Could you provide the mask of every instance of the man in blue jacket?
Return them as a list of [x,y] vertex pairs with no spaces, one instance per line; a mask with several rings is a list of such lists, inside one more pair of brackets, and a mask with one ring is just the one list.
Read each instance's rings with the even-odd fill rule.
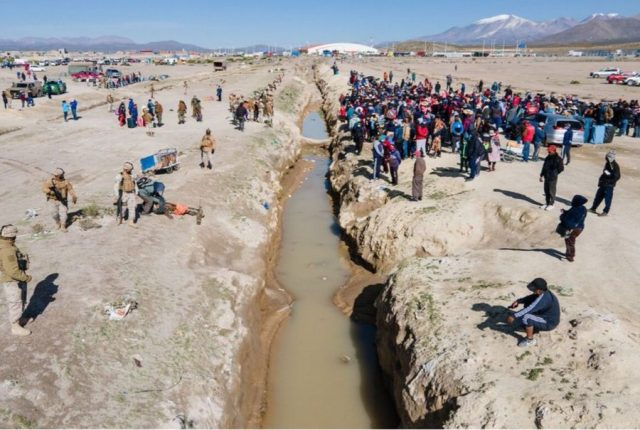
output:
[[383,143],[386,139],[386,135],[382,134],[379,139],[378,139],[373,142],[373,163],[374,161],[373,170],[373,175],[372,179],[379,179],[381,167],[384,159],[384,150]]
[[527,296],[514,301],[509,308],[514,309],[521,305],[525,306],[522,310],[515,312],[507,317],[507,322],[524,328],[526,333],[526,338],[521,340],[517,345],[521,347],[526,347],[535,345],[536,341],[533,336],[535,331],[550,331],[556,328],[560,321],[560,306],[557,298],[552,292],[548,290],[547,282],[541,278],[535,278],[527,287],[533,294]]
[[566,165],[570,164],[570,153],[573,137],[573,131],[571,125],[567,124],[565,127],[565,132],[563,136],[563,152],[562,156],[563,162],[566,157]]

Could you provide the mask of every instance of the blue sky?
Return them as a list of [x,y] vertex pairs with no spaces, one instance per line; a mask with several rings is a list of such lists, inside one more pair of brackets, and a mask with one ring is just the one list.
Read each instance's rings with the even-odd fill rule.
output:
[[452,26],[463,26],[478,19],[499,14],[508,13],[535,20],[544,20],[564,16],[580,19],[597,12],[611,12],[629,16],[640,13],[640,0],[444,0],[375,0],[361,1],[313,0],[309,1],[277,0],[212,1],[198,0],[56,0],[29,0],[25,2],[1,0],[3,17],[24,17],[24,20],[3,19],[0,29],[0,38],[86,36],[116,35],[130,38],[137,42],[145,42],[171,39],[210,48],[223,47],[238,47],[261,43],[286,47],[310,43],[343,41],[365,43],[408,39],[412,37],[438,33]]

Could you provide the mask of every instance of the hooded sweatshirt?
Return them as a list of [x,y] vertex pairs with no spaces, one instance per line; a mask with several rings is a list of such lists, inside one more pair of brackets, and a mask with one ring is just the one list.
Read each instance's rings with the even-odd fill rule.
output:
[[618,164],[615,160],[611,161],[607,160],[604,167],[603,172],[599,179],[598,184],[599,187],[614,187],[621,176],[620,169]]
[[560,216],[560,220],[562,224],[566,227],[570,229],[584,229],[584,224],[587,214],[587,210],[584,205],[589,200],[583,196],[579,195],[575,195],[572,200],[570,209],[563,212]]

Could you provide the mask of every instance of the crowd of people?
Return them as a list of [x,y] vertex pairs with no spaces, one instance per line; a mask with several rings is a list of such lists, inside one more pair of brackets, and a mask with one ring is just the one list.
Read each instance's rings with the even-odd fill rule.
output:
[[[514,92],[509,86],[501,93],[502,83],[495,82],[486,89],[482,80],[468,93],[463,83],[455,90],[451,75],[446,76],[446,88],[442,88],[439,82],[434,85],[427,79],[417,82],[415,73],[408,69],[406,77],[399,82],[393,82],[393,72],[384,72],[381,79],[351,71],[349,79],[351,92],[339,96],[340,108],[339,115],[351,134],[356,154],[361,154],[365,140],[371,142],[373,159],[372,180],[380,179],[381,171],[389,172],[391,185],[398,185],[398,167],[403,160],[413,157],[412,201],[422,200],[423,177],[426,171],[425,156],[441,157],[443,147],[449,147],[452,153],[458,153],[460,173],[468,173],[467,180],[474,180],[480,173],[480,162],[487,161],[487,171],[495,171],[503,153],[500,133],[522,145],[522,162],[541,160],[540,148],[546,141],[544,124],[536,121],[539,112],[562,115],[579,120],[587,129],[592,124],[615,124],[620,134],[627,135],[630,129],[634,129],[634,136],[640,137],[639,108],[637,100],[608,103],[586,103],[575,97]],[[612,150],[606,154],[604,167],[598,181],[598,188],[590,209],[585,208],[589,199],[581,195],[574,196],[568,209],[562,210],[556,232],[564,239],[566,247],[565,258],[568,262],[574,262],[576,253],[576,240],[584,230],[587,212],[607,216],[611,208],[614,188],[621,177],[620,168],[616,160],[616,153]],[[514,302],[512,308],[524,303],[525,308],[508,319],[509,323],[516,323],[524,328],[527,336],[520,342],[520,346],[534,345],[533,330],[550,330],[556,327],[560,316],[557,299],[548,291],[545,280],[537,279],[530,286],[532,295]],[[569,123],[565,126],[562,144],[548,143],[539,178],[544,184],[545,202],[540,208],[550,211],[554,209],[558,177],[571,161],[570,152],[573,141],[573,126]],[[602,213],[596,212],[604,200],[605,206]],[[562,155],[558,154],[558,146],[562,146]],[[530,144],[534,149],[530,155]]]
[[[274,108],[273,94],[280,82],[282,81],[283,75],[279,74],[266,88],[254,91],[254,96],[250,98],[232,93],[228,96],[229,110],[233,115],[233,121],[239,131],[244,131],[244,126],[246,121],[251,120],[255,122],[265,122],[270,124],[273,118]],[[217,99],[220,100],[221,92]]]
[[[443,90],[438,82],[434,85],[427,79],[416,83],[416,73],[407,69],[407,76],[399,82],[393,82],[393,72],[384,72],[382,79],[363,75],[351,70],[349,81],[351,88],[350,94],[340,95],[340,117],[346,123],[355,144],[355,152],[360,155],[365,141],[372,142],[373,165],[372,179],[378,179],[382,171],[390,173],[390,182],[395,186],[398,182],[398,168],[403,159],[415,158],[413,192],[413,200],[420,200],[422,196],[421,186],[424,170],[422,156],[441,157],[443,145],[450,147],[451,152],[459,154],[460,173],[468,173],[467,180],[474,180],[480,174],[482,161],[487,161],[487,171],[495,171],[502,154],[501,132],[522,143],[522,161],[529,162],[529,145],[534,147],[531,161],[539,161],[541,145],[545,142],[544,126],[531,119],[540,112],[563,115],[599,124],[614,120],[618,112],[629,112],[632,106],[637,107],[637,101],[626,102],[621,100],[615,105],[585,103],[574,97],[563,97],[514,93],[509,86],[500,94],[502,83],[495,82],[486,89],[482,81],[468,94],[463,83],[457,91],[450,75],[446,77],[446,86]],[[555,144],[549,144],[540,173],[540,181],[544,183],[545,202],[541,208],[550,211],[554,209],[558,177],[570,162],[570,152],[573,141],[573,128],[568,122],[564,130],[561,157]],[[607,153],[605,166],[592,211],[605,201],[605,208],[600,217],[609,214],[615,184],[620,178],[620,170],[615,159],[615,151]],[[574,261],[576,236],[568,235],[567,260]],[[624,122],[619,130],[624,134],[628,131]]]

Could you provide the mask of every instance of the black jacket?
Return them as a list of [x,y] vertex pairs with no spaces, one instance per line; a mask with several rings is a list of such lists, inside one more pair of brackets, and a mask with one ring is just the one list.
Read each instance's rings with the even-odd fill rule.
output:
[[[599,187],[614,187],[621,176],[620,169],[618,164],[615,160],[612,162],[606,161],[602,174],[599,179],[598,184]],[[605,173],[608,172],[609,174]]]
[[558,175],[562,172],[564,168],[562,158],[556,153],[550,154],[545,158],[542,169],[540,175],[542,177],[546,180],[557,180]]
[[476,129],[472,127],[469,131],[470,136],[468,144],[466,148],[467,156],[468,159],[475,159],[483,155],[484,149],[482,145],[482,142],[480,138]]
[[584,224],[587,214],[587,210],[584,206],[588,201],[584,196],[576,195],[572,200],[570,209],[563,212],[560,216],[560,222],[568,229],[584,229],[585,225]]

